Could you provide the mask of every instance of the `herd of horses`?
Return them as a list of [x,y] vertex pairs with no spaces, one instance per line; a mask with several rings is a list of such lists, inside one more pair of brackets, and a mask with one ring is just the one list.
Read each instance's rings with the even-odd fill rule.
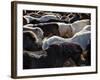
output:
[[90,66],[91,64],[91,23],[90,14],[84,13],[68,13],[64,14],[58,13],[38,11],[36,12],[28,12],[26,11],[23,16],[23,69],[27,69],[44,68],[50,68],[63,67],[82,66]]

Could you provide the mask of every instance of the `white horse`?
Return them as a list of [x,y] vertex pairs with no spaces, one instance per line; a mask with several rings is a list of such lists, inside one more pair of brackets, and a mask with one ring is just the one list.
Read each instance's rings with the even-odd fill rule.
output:
[[[90,20],[89,19],[85,19],[85,20],[79,20],[79,21],[76,21],[74,23],[71,24],[67,24],[62,22],[57,22],[58,25],[59,26],[59,32],[60,32],[60,35],[61,37],[68,37],[69,38],[76,34],[74,34],[82,30],[84,28],[85,29],[86,28],[88,31],[90,27],[89,25],[90,25]],[[87,25],[88,25],[88,26]],[[87,27],[86,26],[87,26]],[[85,28],[84,27],[85,27]]]
[[75,21],[74,24],[73,22],[71,26],[73,29],[73,34],[74,34],[82,30],[86,25],[90,25],[90,20],[88,19],[83,19],[85,20],[81,20]]
[[66,39],[58,36],[54,36],[47,39],[44,39],[43,42],[42,49],[45,50],[49,48],[49,46],[55,44],[60,45],[62,43],[66,42],[78,44],[82,47],[83,50],[85,50],[87,46],[90,42],[91,39],[90,38],[91,34],[90,31],[81,31],[83,32],[76,33],[72,38],[68,38]]

